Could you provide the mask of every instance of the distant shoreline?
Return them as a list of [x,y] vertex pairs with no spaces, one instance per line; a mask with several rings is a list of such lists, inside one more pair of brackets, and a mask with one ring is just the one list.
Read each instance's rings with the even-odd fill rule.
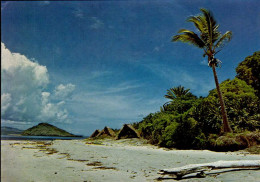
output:
[[72,139],[79,140],[88,138],[88,136],[79,136],[79,135],[71,137],[67,136],[26,136],[18,134],[13,134],[11,135],[1,135],[1,140],[29,140],[27,141],[34,140],[58,140],[56,139],[61,140],[74,140]]

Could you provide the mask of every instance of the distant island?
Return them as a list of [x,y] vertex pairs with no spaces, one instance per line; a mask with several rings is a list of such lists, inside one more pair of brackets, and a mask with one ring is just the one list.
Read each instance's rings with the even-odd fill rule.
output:
[[50,124],[46,123],[41,123],[28,129],[22,132],[22,135],[25,136],[51,136],[68,137],[83,137],[81,136],[72,134],[64,130]]
[[1,126],[1,135],[18,135],[22,133],[24,131],[16,128],[3,126],[2,128]]

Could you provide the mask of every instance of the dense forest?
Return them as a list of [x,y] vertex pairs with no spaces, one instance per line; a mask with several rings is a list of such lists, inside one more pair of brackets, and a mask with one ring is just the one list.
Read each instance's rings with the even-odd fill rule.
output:
[[166,91],[165,98],[169,99],[169,102],[165,103],[158,112],[150,114],[138,123],[134,123],[134,127],[138,129],[143,137],[152,143],[164,147],[172,148],[191,149],[191,148],[198,149],[227,150],[236,150],[246,148],[252,145],[259,144],[260,140],[259,127],[260,129],[260,50],[251,56],[246,57],[236,68],[236,76],[233,80],[227,79],[220,84],[220,88],[222,92],[225,103],[229,123],[233,131],[229,133],[223,132],[221,110],[219,99],[216,89],[210,90],[207,97],[198,97],[193,95],[191,91],[183,86],[173,87]]

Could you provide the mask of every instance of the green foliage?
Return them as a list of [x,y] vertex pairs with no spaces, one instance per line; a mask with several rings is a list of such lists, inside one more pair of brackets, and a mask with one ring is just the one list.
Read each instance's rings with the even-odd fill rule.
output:
[[221,92],[220,91],[216,72],[215,68],[220,65],[221,61],[215,58],[215,55],[220,52],[225,43],[231,40],[232,36],[232,32],[228,31],[222,35],[218,28],[219,26],[213,15],[211,11],[207,10],[208,9],[201,8],[201,15],[192,16],[186,20],[189,22],[192,22],[196,28],[199,35],[189,30],[182,29],[178,32],[179,34],[173,37],[172,41],[178,41],[190,44],[200,48],[204,51],[203,57],[208,56],[208,65],[212,68],[214,75],[216,85],[218,90],[219,96],[221,103],[221,107],[223,122],[223,126],[224,132],[230,132],[232,131],[229,124],[225,110],[225,106],[224,101],[221,96]]
[[172,138],[175,142],[175,147],[180,148],[185,148],[183,149],[192,148],[196,148],[197,143],[200,141],[197,141],[203,138],[200,138],[201,133],[198,127],[198,122],[193,118],[189,118],[188,115],[181,115],[183,116],[179,117],[177,122],[179,123],[179,124],[172,136]]
[[183,98],[181,99],[176,99],[172,102],[165,105],[164,104],[164,109],[163,111],[165,112],[177,114],[182,114],[188,111],[190,110],[188,109],[191,109],[193,105],[196,101],[197,100],[193,98],[187,99]]
[[141,121],[139,125],[139,130],[141,131],[141,135],[145,138],[149,140],[150,140],[151,143],[156,144],[160,143],[162,139],[161,137],[164,132],[165,128],[173,121],[174,117],[174,115],[166,113],[158,112],[159,113],[151,114],[150,114]]
[[[227,80],[220,84],[220,86],[226,105],[228,117],[232,128],[236,131],[246,130],[254,130],[260,126],[259,113],[259,107],[258,109],[259,101],[255,94],[255,90],[251,86],[247,85],[245,81],[236,78],[232,80]],[[207,98],[215,105],[215,113],[220,116],[219,106],[220,106],[219,102],[217,98],[217,93],[216,89],[212,90]]]
[[189,93],[190,89],[186,89],[182,86],[180,85],[181,86],[171,88],[167,90],[167,95],[166,93],[165,98],[170,99],[173,101],[178,98],[187,97],[189,97],[193,96],[190,92]]
[[222,123],[221,112],[219,107],[216,107],[217,98],[212,99],[210,98],[200,98],[194,104],[191,110],[191,117],[192,117],[197,121],[200,128],[202,132],[206,135],[210,134],[211,133],[219,133]]
[[191,93],[190,94],[190,89],[186,89],[182,86],[177,86],[179,87],[174,87],[167,90],[167,94],[164,97],[172,100],[168,102],[163,105],[163,108],[161,108],[161,112],[165,112],[177,114],[182,114],[186,112],[190,109],[197,98],[196,96]]
[[[259,138],[260,120],[260,101],[252,84],[248,86],[247,82],[238,78],[231,80],[226,80],[219,85],[226,104],[228,118],[235,133],[230,133],[223,136],[219,135],[221,130],[222,122],[221,109],[219,101],[218,94],[216,89],[210,91],[208,96],[204,98],[198,98],[191,93],[189,89],[185,89],[181,86],[172,88],[167,91],[167,98],[172,100],[163,105],[160,112],[150,114],[140,122],[134,125],[141,133],[144,138],[149,139],[150,142],[157,145],[170,148],[175,147],[177,148],[188,149],[192,148],[197,149],[207,148],[217,150],[235,150],[242,149],[248,146],[258,145],[260,142]],[[251,72],[254,68],[250,68]]]
[[160,145],[165,147],[169,147],[169,148],[174,146],[175,142],[174,138],[173,137],[179,125],[179,123],[175,122],[173,122],[165,128],[165,132],[163,133],[162,140],[160,143]]
[[252,86],[256,91],[259,98],[260,98],[260,59],[260,51],[257,51],[251,56],[246,57],[245,60],[240,63],[236,69],[237,74],[236,77],[240,79],[245,81],[247,84]]

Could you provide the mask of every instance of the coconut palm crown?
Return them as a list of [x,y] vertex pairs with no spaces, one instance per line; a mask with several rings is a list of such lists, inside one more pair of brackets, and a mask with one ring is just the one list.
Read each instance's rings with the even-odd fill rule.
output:
[[206,9],[202,8],[200,9],[202,13],[202,14],[196,16],[192,16],[187,19],[188,22],[192,22],[195,26],[199,32],[199,35],[192,31],[186,29],[182,29],[178,31],[179,35],[175,35],[172,40],[173,41],[179,41],[191,44],[204,50],[204,52],[203,56],[207,55],[209,59],[208,58],[209,67],[213,65],[218,66],[218,61],[214,57],[217,53],[221,51],[226,42],[230,41],[232,37],[232,32],[228,31],[222,35],[218,29],[219,27],[211,12]]
[[180,84],[180,86],[168,89],[167,92],[167,93],[164,97],[168,99],[175,100],[177,98],[183,97],[184,96],[188,94],[190,90],[191,89],[186,89],[182,86]]
[[219,66],[221,62],[214,56],[222,49],[226,42],[230,41],[232,37],[232,32],[228,31],[222,35],[219,30],[218,31],[219,26],[216,21],[211,12],[207,9],[201,8],[202,14],[196,15],[197,16],[192,16],[187,19],[188,22],[192,22],[198,31],[198,34],[192,31],[186,29],[182,29],[178,31],[179,34],[174,36],[172,42],[179,41],[193,45],[199,48],[203,49],[204,52],[203,57],[208,56],[208,65],[212,68],[216,86],[220,102],[223,121],[223,132],[233,132],[228,122],[227,115],[223,98],[221,93],[217,76],[215,68]]

